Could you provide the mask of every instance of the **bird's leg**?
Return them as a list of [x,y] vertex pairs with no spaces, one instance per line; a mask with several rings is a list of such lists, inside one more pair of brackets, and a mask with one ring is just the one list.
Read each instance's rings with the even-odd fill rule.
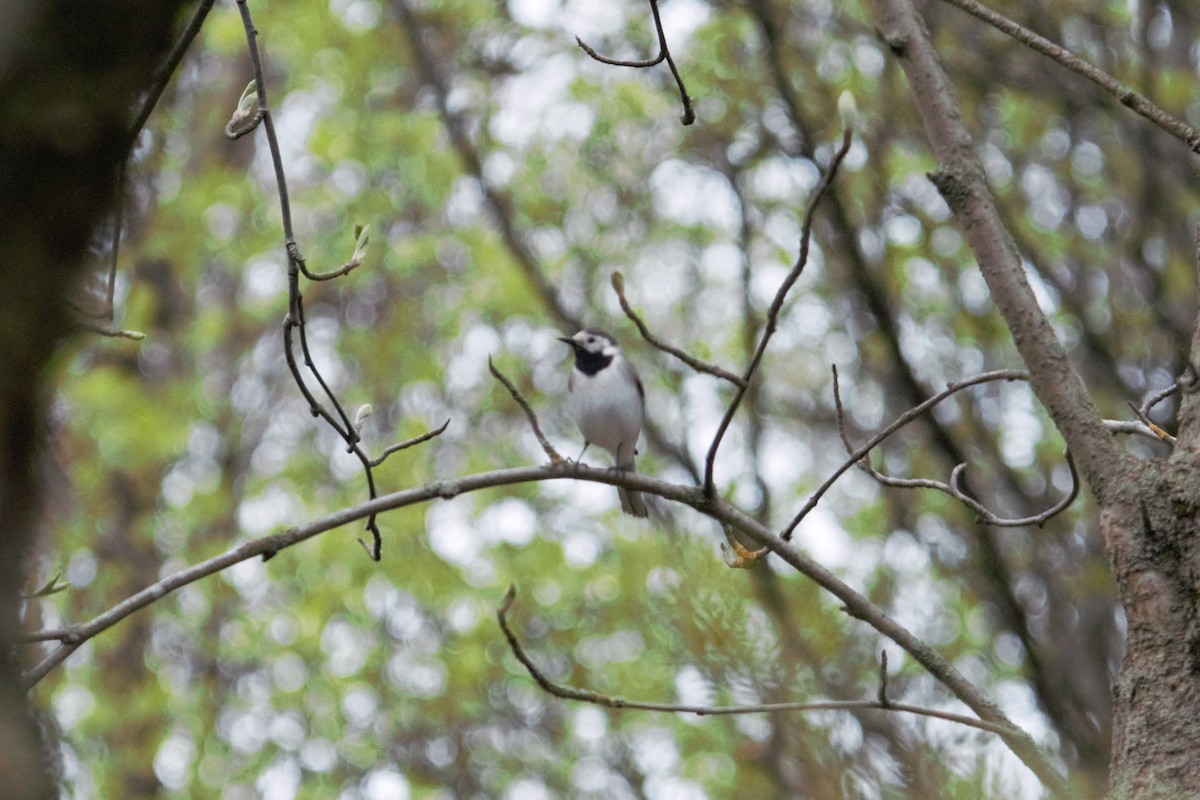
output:
[[574,461],[576,470],[576,472],[581,464],[581,460],[584,454],[590,445],[590,442],[585,440],[583,448],[577,457]]
[[[623,443],[618,445],[616,449],[613,453],[614,463],[609,471],[634,471],[634,461],[632,455],[627,458],[623,457],[627,451]],[[635,449],[632,453],[636,453]]]

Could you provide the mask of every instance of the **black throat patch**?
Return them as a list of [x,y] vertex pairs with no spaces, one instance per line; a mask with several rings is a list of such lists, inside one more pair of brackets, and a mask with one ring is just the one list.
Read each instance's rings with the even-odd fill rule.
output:
[[579,347],[575,347],[575,367],[586,375],[590,376],[594,375],[611,364],[614,356],[591,352]]

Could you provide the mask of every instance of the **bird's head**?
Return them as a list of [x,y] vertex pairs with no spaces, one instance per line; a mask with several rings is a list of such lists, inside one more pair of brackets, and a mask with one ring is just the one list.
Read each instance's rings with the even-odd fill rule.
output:
[[572,347],[577,356],[581,355],[601,356],[610,358],[620,352],[615,340],[611,335],[599,329],[590,327],[582,330],[571,337],[559,337],[559,340]]

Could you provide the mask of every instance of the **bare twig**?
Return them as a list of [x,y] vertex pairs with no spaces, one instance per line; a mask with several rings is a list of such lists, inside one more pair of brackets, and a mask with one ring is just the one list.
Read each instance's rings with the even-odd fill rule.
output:
[[[1152,421],[1148,414],[1149,401],[1146,405],[1139,407],[1130,400],[1128,404],[1132,411],[1153,435],[1159,439],[1171,445],[1176,444],[1176,438],[1165,430]],[[1175,385],[1170,389],[1177,390],[1179,386]]]
[[556,466],[567,462],[550,443],[543,433],[535,413],[530,405],[517,388],[494,364],[489,354],[488,366],[491,373],[508,391],[524,412],[539,443],[552,464]]
[[1126,106],[1182,142],[1195,152],[1200,153],[1200,132],[1186,123],[1162,109],[1145,97],[1085,60],[1001,14],[973,0],[944,0],[949,3],[987,23],[1100,87]]
[[636,312],[632,309],[625,296],[623,276],[620,271],[613,271],[611,284],[626,315],[637,327],[643,338],[654,347],[677,358],[697,371],[717,377],[730,382],[739,387],[745,387],[746,380],[718,366],[697,358],[680,349],[657,338],[648,328]]
[[590,58],[609,65],[636,68],[648,68],[657,65],[665,59],[677,85],[683,108],[680,119],[684,126],[690,125],[696,120],[691,97],[688,95],[681,76],[670,53],[661,21],[657,0],[649,0],[659,46],[658,56],[644,60],[621,60],[605,57],[599,54],[577,36],[576,41],[578,45]]
[[1134,435],[1138,435],[1161,442],[1163,440],[1157,435],[1146,425],[1139,420],[1120,420],[1106,419],[1104,422],[1107,430],[1112,433],[1116,433]]
[[[508,624],[507,615],[516,596],[516,588],[510,585],[497,611],[498,623],[514,655],[537,684],[548,693],[562,699],[578,701],[610,708],[641,710],[662,713],[686,713],[701,716],[723,716],[780,712],[887,710],[906,713],[949,721],[1006,737],[1016,732],[1011,725],[1000,724],[958,714],[908,704],[891,702],[885,698],[884,683],[881,687],[879,700],[844,701],[790,702],[727,706],[704,706],[631,700],[594,691],[566,686],[555,682],[539,669],[526,652]],[[883,659],[884,671],[886,667],[886,654]]]
[[329,280],[346,275],[362,264],[361,260],[352,260],[335,269],[325,272],[321,272],[313,273],[308,270],[305,260],[297,253],[296,257],[300,271],[304,276],[310,280],[318,282]]
[[[284,347],[285,361],[294,380],[308,404],[312,416],[322,418],[348,445],[349,452],[353,453],[363,465],[368,485],[369,498],[378,497],[371,461],[359,445],[358,434],[339,405],[333,401],[341,417],[340,421],[329,413],[313,394],[304,380],[294,355],[293,330],[299,330],[301,334],[301,349],[305,356],[307,366],[317,377],[323,387],[324,383],[315,369],[305,343],[303,322],[304,318],[302,299],[297,295],[295,305],[300,322],[296,322],[291,313],[286,316],[284,322]],[[372,533],[372,544],[370,548],[362,538],[357,540],[372,559],[378,562],[381,558],[382,537],[376,519],[373,515],[368,518],[365,528]]]
[[1179,393],[1186,378],[1182,377],[1167,387],[1149,396],[1142,404],[1138,410],[1138,414],[1139,418],[1149,415],[1152,409],[1158,404],[1169,397]]
[[[889,425],[874,435],[864,444],[851,452],[849,457],[812,495],[781,534],[783,540],[790,540],[796,527],[819,502],[822,497],[844,473],[867,456],[872,449],[901,428],[958,391],[986,382],[997,381],[1028,381],[1028,374],[1018,370],[998,370],[981,374],[950,385],[942,391],[905,412]],[[848,450],[851,450],[844,425],[837,368],[835,364],[832,368],[835,402],[838,412],[839,432]]]
[[[1070,506],[1079,493],[1079,477],[1074,461],[1068,451],[1066,457],[1072,480],[1072,486],[1068,494],[1050,508],[1036,514],[1020,518],[1004,518],[995,514],[966,492],[961,480],[966,469],[966,463],[960,463],[953,469],[948,483],[929,479],[916,479],[896,478],[879,473],[870,463],[868,451],[879,443],[875,437],[864,447],[854,451],[846,430],[845,417],[836,366],[833,371],[833,381],[838,430],[846,449],[851,455],[847,463],[856,463],[870,476],[884,485],[901,488],[925,488],[940,491],[967,505],[976,513],[978,522],[999,527],[1020,527],[1030,525],[1041,525]],[[952,385],[935,397],[928,407],[957,391],[984,380],[996,380],[996,373],[986,373],[975,378]],[[1028,380],[1028,376],[1022,373],[1022,379]]]
[[[257,34],[246,0],[236,0],[246,34],[247,45],[252,67],[257,108],[255,115],[264,128],[277,184],[285,246],[288,259],[288,311],[284,323],[285,359],[295,382],[308,403],[313,416],[322,418],[346,443],[348,452],[354,454],[361,463],[367,481],[369,497],[375,499],[378,495],[374,478],[372,461],[359,445],[359,435],[337,398],[316,366],[309,349],[302,295],[298,284],[301,273],[311,280],[324,280],[349,271],[353,266],[347,266],[328,274],[310,273],[295,238],[286,179],[281,153],[269,103],[261,56],[257,43]],[[336,412],[336,417],[328,412],[309,388],[295,361],[292,330],[297,330],[305,365]],[[375,516],[370,515],[365,527],[373,535],[370,547],[362,539],[358,540],[374,561],[381,560],[382,538]]]
[[425,433],[402,442],[392,445],[385,449],[381,455],[370,461],[371,467],[378,467],[393,453],[401,451],[430,440],[442,434],[447,428],[451,420],[448,418],[440,427],[431,430]]
[[[299,342],[305,365],[313,375],[336,412],[341,425],[334,425],[335,429],[342,435],[348,446],[348,452],[353,452],[360,438],[347,413],[317,368],[310,351],[306,333],[307,324],[302,295],[297,286],[294,297],[294,304],[297,311],[297,322],[296,327],[299,333]],[[369,461],[364,455],[363,461]]]
[[739,386],[715,434],[706,457],[704,484],[705,492],[710,496],[714,494],[713,473],[716,456],[721,442],[746,392],[771,338],[777,327],[778,318],[787,295],[807,264],[814,215],[818,204],[829,188],[852,144],[852,131],[847,127],[843,132],[842,143],[809,201],[803,222],[798,256],[795,263],[779,288],[768,311],[763,331],[757,347],[743,377],[744,383]]
[[649,68],[662,62],[665,57],[665,50],[660,50],[657,56],[643,60],[623,60],[606,57],[600,54],[584,42],[580,37],[576,36],[577,45],[591,58],[607,65],[635,68]]

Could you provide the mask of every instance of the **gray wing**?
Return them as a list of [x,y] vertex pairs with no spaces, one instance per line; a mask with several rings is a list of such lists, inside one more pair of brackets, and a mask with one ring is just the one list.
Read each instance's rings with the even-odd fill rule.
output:
[[622,375],[626,380],[632,379],[636,386],[639,397],[641,400],[644,408],[645,395],[642,383],[635,369],[629,359],[622,357],[619,363]]

